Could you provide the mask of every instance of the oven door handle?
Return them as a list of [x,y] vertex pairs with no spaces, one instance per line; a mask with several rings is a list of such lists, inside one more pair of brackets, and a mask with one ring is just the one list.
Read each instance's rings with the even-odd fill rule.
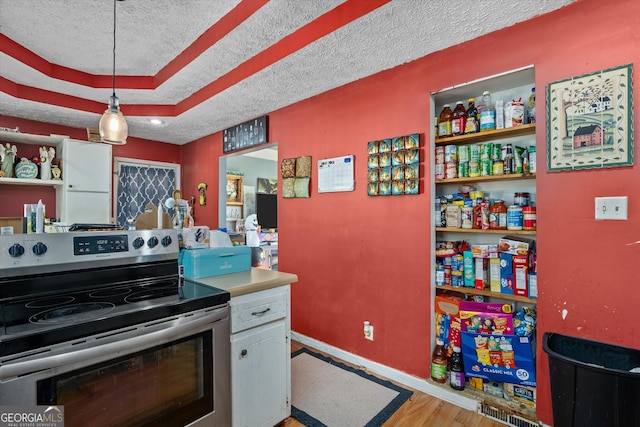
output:
[[90,348],[79,350],[71,350],[64,353],[51,355],[47,353],[39,358],[0,366],[0,381],[14,377],[76,363],[83,362],[106,355],[116,353],[120,355],[127,352],[139,350],[148,346],[159,345],[184,336],[191,335],[206,330],[204,326],[209,325],[216,321],[221,320],[220,313],[215,311],[197,319],[190,320],[185,323],[177,325],[170,325],[160,330],[134,337]]

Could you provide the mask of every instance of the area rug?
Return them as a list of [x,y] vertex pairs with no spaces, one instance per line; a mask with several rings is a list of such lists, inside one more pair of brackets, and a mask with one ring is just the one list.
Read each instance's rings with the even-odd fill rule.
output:
[[304,348],[293,353],[291,364],[292,392],[292,416],[307,427],[368,427],[381,426],[413,393],[386,380],[380,379],[361,370],[356,369]]

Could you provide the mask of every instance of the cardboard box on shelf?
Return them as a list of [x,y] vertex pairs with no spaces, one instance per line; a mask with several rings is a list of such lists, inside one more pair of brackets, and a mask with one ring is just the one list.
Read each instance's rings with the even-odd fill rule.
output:
[[532,407],[536,407],[536,388],[527,386],[508,383],[503,384],[504,393],[504,397],[509,400],[515,401]]
[[489,275],[490,289],[492,292],[501,293],[500,274],[500,258],[490,258],[489,261]]
[[475,258],[475,289],[481,290],[487,287],[488,281],[488,258]]
[[500,273],[501,293],[510,295],[514,295],[514,282],[513,259],[513,255],[508,253],[504,253],[500,252]]
[[461,332],[462,350],[465,372],[466,376],[527,386],[536,386],[535,358],[535,336],[529,337],[523,337],[511,335],[501,335],[481,334],[469,332]]
[[531,239],[523,238],[519,236],[512,236],[506,235],[499,240],[498,247],[499,252],[515,255],[527,256],[529,254],[529,250],[534,248],[535,244],[535,240]]
[[[26,218],[20,217],[0,217],[0,227],[2,230],[2,234],[22,234],[24,231]],[[13,233],[9,233],[9,229],[11,229]]]
[[537,278],[537,274],[535,273],[530,273],[528,274],[529,288],[529,293],[528,297],[531,298],[538,298]]
[[436,313],[445,314],[452,316],[458,316],[459,311],[460,307],[460,302],[464,299],[458,295],[451,293],[446,292],[436,295],[435,300],[435,309]]
[[475,244],[471,246],[472,257],[476,258],[498,258],[498,245],[492,244]]
[[520,296],[528,297],[528,282],[527,278],[528,268],[528,257],[519,255],[513,257],[513,262],[514,290],[514,294]]

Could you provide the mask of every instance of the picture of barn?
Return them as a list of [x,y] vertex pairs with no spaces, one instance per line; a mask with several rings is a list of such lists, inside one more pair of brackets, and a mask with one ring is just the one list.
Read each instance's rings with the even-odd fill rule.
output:
[[573,135],[573,148],[585,147],[589,146],[598,145],[602,145],[604,142],[604,133],[602,127],[598,125],[590,125],[588,126],[584,126],[577,128]]

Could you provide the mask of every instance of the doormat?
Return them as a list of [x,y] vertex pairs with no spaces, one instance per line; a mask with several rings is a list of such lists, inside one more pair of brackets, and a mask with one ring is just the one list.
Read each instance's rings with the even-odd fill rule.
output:
[[292,388],[292,416],[307,427],[369,427],[380,426],[414,393],[388,381],[380,379],[361,370],[356,369],[312,351],[302,348],[292,354],[291,368]]

